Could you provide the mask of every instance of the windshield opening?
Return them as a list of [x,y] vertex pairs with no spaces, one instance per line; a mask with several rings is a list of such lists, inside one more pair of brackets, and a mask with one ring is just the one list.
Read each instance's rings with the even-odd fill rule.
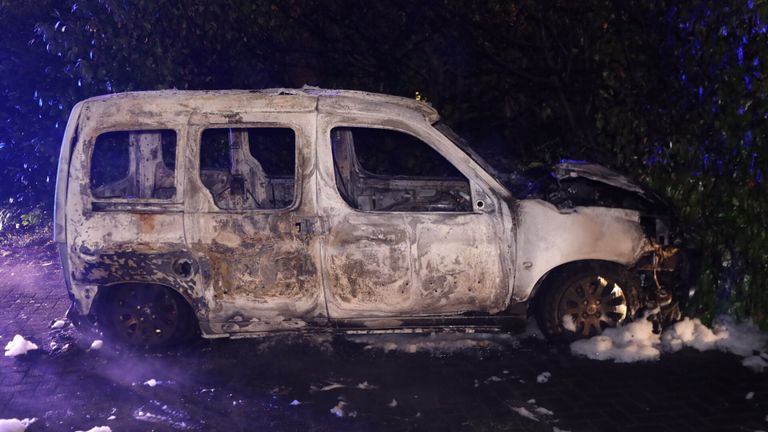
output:
[[491,175],[498,181],[504,185],[503,178],[500,172],[483,158],[480,154],[476,152],[466,140],[457,134],[446,124],[441,121],[437,121],[433,126],[451,141],[473,160],[477,163],[487,172]]

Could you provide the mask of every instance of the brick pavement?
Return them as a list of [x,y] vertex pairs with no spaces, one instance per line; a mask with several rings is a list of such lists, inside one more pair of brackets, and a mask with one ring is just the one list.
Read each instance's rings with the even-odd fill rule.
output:
[[[369,349],[341,338],[324,341],[317,338],[284,337],[261,340],[227,340],[203,341],[162,353],[145,354],[118,349],[108,344],[97,353],[75,348],[62,355],[48,355],[48,342],[71,333],[48,331],[49,322],[64,315],[67,302],[55,256],[25,250],[36,257],[21,259],[16,254],[0,258],[0,343],[5,344],[18,332],[46,348],[26,358],[0,358],[0,417],[38,417],[29,432],[85,430],[98,425],[109,425],[115,431],[227,430],[329,431],[346,430],[380,431],[431,430],[504,431],[620,431],[741,431],[768,430],[768,373],[757,374],[742,367],[736,357],[725,353],[684,350],[655,363],[613,364],[572,357],[567,350],[531,340],[501,350],[483,349],[466,350],[448,355],[410,354]],[[540,419],[536,422],[524,417],[512,408],[526,408]],[[329,410],[343,400],[345,417],[336,417]],[[553,373],[549,382],[540,384],[535,379],[543,370]],[[155,388],[142,383],[152,378],[161,381]],[[316,390],[332,383],[343,386],[325,391]],[[553,411],[553,416],[534,412],[537,407]],[[356,386],[365,381],[376,388],[361,389]],[[752,400],[744,398],[748,392],[756,392]],[[82,339],[79,346],[87,346],[90,340]]]

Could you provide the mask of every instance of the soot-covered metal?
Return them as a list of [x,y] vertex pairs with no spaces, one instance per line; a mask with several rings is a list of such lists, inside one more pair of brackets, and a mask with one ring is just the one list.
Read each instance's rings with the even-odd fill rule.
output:
[[[685,285],[678,280],[682,261],[666,207],[656,196],[614,172],[590,163],[564,162],[554,167],[501,176],[489,171],[475,155],[462,149],[431,107],[419,101],[369,93],[306,88],[253,91],[165,91],[118,94],[85,100],[74,108],[62,144],[57,185],[55,231],[75,314],[130,343],[149,345],[171,342],[195,327],[206,337],[251,336],[277,331],[412,331],[414,326],[485,327],[535,314],[549,336],[587,335],[659,305],[670,320]],[[588,313],[599,326],[570,329],[570,321]],[[419,148],[420,167],[403,162],[411,148]],[[584,308],[568,303],[586,291]],[[371,171],[371,159],[390,170]]]

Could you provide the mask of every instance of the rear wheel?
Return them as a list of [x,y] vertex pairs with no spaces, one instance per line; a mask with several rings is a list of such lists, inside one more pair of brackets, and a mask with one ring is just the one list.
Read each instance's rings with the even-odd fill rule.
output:
[[98,313],[98,320],[107,335],[126,345],[137,347],[151,348],[169,345],[180,341],[192,335],[192,314],[185,300],[177,293],[167,288],[158,285],[129,284],[105,288],[105,297],[101,300]]
[[621,268],[605,264],[585,264],[563,269],[546,284],[538,305],[537,318],[542,331],[551,339],[566,341],[591,337],[602,333],[604,329],[618,326],[631,318],[631,312],[636,300],[635,290],[629,285],[629,279]]

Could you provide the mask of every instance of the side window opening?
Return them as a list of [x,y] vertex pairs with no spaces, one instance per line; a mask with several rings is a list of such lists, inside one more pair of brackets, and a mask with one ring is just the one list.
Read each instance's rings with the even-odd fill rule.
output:
[[96,139],[91,159],[90,180],[91,192],[94,198],[171,199],[176,196],[175,180],[176,132],[172,130],[142,130],[140,131],[119,131],[102,133]]
[[331,132],[331,139],[337,188],[343,199],[353,208],[364,211],[439,212],[472,212],[470,183],[456,168],[434,149],[417,138],[399,131],[373,128],[349,127],[336,127]]
[[200,144],[200,179],[212,195],[215,203],[220,209],[281,209],[290,207],[294,200],[294,193],[296,172],[295,165],[295,133],[291,128],[267,127],[257,128],[210,128],[203,131]]

